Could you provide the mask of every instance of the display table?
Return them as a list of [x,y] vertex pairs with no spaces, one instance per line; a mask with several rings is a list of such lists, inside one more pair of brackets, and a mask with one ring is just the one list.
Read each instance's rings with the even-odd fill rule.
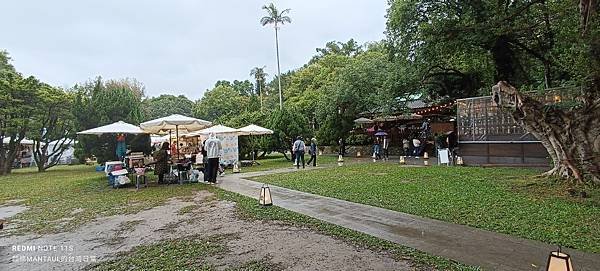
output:
[[105,162],[105,169],[104,169],[106,176],[109,176],[109,173],[113,171],[115,166],[117,165],[121,165],[122,168],[125,168],[125,166],[123,162],[119,161],[109,161]]

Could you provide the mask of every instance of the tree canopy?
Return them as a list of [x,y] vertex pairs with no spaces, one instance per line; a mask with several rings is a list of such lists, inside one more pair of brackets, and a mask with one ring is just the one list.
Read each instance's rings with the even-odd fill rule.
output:
[[153,97],[144,99],[142,103],[142,109],[144,116],[144,121],[146,121],[162,117],[165,117],[174,114],[178,114],[186,116],[192,116],[194,102],[190,100],[184,95],[175,96],[173,95],[164,94],[157,97]]
[[[500,106],[508,107],[514,118],[541,141],[552,159],[554,167],[546,175],[572,176],[579,180],[589,179],[600,184],[600,128],[600,84],[600,23],[598,2],[594,0],[569,1],[549,0],[494,1],[490,0],[464,1],[398,0],[390,2],[388,13],[387,34],[393,58],[407,61],[422,78],[422,83],[439,95],[460,96],[455,90],[462,90],[470,94],[478,89],[482,93],[489,93],[490,86],[499,81],[493,88],[497,94],[515,98],[518,102],[512,107],[499,101]],[[530,90],[543,91],[553,87],[566,85],[577,86],[565,90],[560,94],[574,99],[559,99],[553,104],[544,103],[526,92]]]

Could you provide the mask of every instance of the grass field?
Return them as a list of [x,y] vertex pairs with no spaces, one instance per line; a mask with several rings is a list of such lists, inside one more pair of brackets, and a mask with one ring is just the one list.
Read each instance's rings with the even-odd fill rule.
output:
[[393,210],[518,236],[596,253],[600,252],[600,196],[599,189],[588,189],[589,199],[573,198],[566,195],[564,184],[553,183],[546,180],[533,178],[539,171],[524,169],[500,168],[450,167],[400,167],[394,164],[372,163],[332,168],[316,171],[291,173],[266,176],[255,178],[259,181],[307,192],[380,207]]
[[[107,180],[103,173],[94,172],[94,167],[80,165],[76,166],[61,166],[53,168],[43,173],[36,173],[28,169],[18,170],[7,176],[0,177],[0,205],[9,200],[23,200],[17,203],[25,205],[30,209],[11,218],[20,222],[19,232],[51,233],[71,230],[97,217],[121,214],[135,213],[145,209],[160,205],[170,198],[178,196],[190,196],[195,191],[203,189],[204,185],[187,185],[153,186],[135,191],[127,188],[119,189],[114,189],[108,186]],[[152,178],[156,178],[152,174],[148,174]]]
[[[277,153],[273,153],[261,159],[256,160],[261,164],[249,167],[243,167],[241,172],[249,172],[262,171],[271,169],[284,168],[289,168],[293,167],[292,162],[286,160],[282,154]],[[317,165],[328,165],[335,164],[338,158],[337,156],[327,155],[317,156]],[[310,155],[305,155],[305,163],[310,159]],[[353,159],[345,156],[345,161],[347,162]]]
[[[195,191],[206,190],[214,192],[220,200],[234,201],[241,216],[247,219],[274,220],[302,227],[308,227],[328,235],[336,237],[361,247],[391,253],[400,259],[409,259],[426,270],[479,270],[475,267],[467,266],[377,238],[277,207],[261,208],[254,199],[221,190],[216,187],[198,184],[152,186],[135,191],[131,188],[114,189],[109,187],[104,174],[95,172],[92,166],[60,166],[51,169],[44,173],[38,173],[31,169],[17,170],[12,174],[0,177],[0,205],[12,200],[22,201],[8,203],[25,205],[30,209],[9,219],[18,222],[20,227],[16,233],[27,233],[48,234],[73,230],[99,217],[121,214],[129,214],[163,204],[169,199],[175,197],[190,197]],[[149,269],[165,269],[169,267],[188,267],[193,265],[179,257],[171,257],[183,253],[191,253],[195,255],[186,259],[194,259],[220,252],[224,247],[220,241],[208,244],[205,239],[188,238],[182,239],[166,240],[157,244],[139,246],[131,252],[121,255],[118,260],[103,262],[89,268],[93,270],[129,270],[128,266],[141,264]],[[246,264],[229,270],[273,270],[275,266],[271,262],[247,262]],[[289,162],[283,162],[281,157],[272,159],[271,165],[273,169],[280,165],[287,168]],[[214,270],[213,266],[195,262],[194,268],[202,270]],[[265,163],[262,168],[270,170],[269,163]]]

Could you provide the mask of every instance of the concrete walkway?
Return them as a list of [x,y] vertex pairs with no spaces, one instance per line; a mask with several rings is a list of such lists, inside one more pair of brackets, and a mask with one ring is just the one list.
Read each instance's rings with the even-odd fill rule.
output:
[[[412,215],[380,208],[297,191],[271,185],[270,189],[273,197],[274,205],[344,227],[426,252],[435,255],[455,260],[462,263],[482,267],[486,270],[544,270],[548,254],[555,246],[536,241],[528,240],[511,236]],[[223,176],[218,184],[220,188],[257,199],[262,184],[245,179],[270,174],[296,171],[296,169],[287,168],[260,172],[255,172]],[[575,270],[595,271],[600,270],[600,254],[586,253],[569,249],[563,249],[572,256]]]

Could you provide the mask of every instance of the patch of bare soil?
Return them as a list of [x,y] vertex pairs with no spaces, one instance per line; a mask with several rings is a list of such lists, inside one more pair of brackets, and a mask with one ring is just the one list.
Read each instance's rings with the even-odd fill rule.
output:
[[74,231],[40,236],[33,235],[0,237],[0,270],[79,270],[91,263],[111,259],[119,252],[126,252],[139,245],[146,245],[170,238],[181,238],[187,236],[207,236],[228,235],[236,237],[226,240],[227,251],[205,260],[220,269],[242,265],[251,261],[260,261],[266,259],[271,263],[285,270],[412,270],[409,261],[396,261],[391,256],[355,247],[343,241],[303,228],[285,225],[276,222],[250,221],[238,218],[235,211],[235,203],[215,200],[213,195],[203,190],[192,199],[174,199],[163,205],[134,214],[113,216],[98,219],[81,227]]

